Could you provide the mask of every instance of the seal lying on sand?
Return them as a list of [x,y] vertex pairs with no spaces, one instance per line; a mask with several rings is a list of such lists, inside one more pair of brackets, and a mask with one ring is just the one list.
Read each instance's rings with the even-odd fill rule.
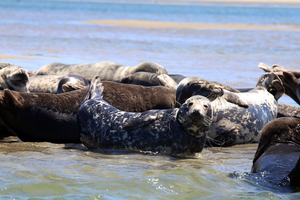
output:
[[268,122],[276,118],[277,114],[278,100],[284,92],[284,89],[281,81],[275,73],[269,73],[260,77],[255,88],[247,92],[238,93],[234,94],[246,102],[249,106],[248,108],[244,108],[229,102],[222,96],[211,102],[214,114],[212,123],[208,137],[213,141],[212,143],[209,139],[210,145],[223,146],[228,146],[236,144],[258,142],[260,137],[261,131]]
[[89,85],[89,82],[84,78],[80,76],[76,75],[37,75],[29,78],[29,91],[32,92],[39,92],[57,94],[70,91],[70,87],[72,86],[72,90],[82,88]]
[[8,89],[17,91],[22,92],[28,92],[28,86],[27,88],[29,77],[27,71],[21,67],[12,65],[10,65],[0,69],[0,89],[2,90],[7,88]]
[[[87,88],[81,89],[61,94],[39,93],[21,93],[8,90],[1,91],[0,100],[0,115],[6,125],[23,141],[44,141],[60,143],[73,142],[80,142],[77,121],[77,112],[83,101]],[[124,84],[106,81],[102,84],[107,88],[103,93],[103,98],[108,102],[122,110],[134,112],[140,112],[151,109],[168,108],[173,108],[175,105],[175,91],[171,89],[162,86],[152,87],[145,87],[136,85]]]
[[104,86],[98,85],[100,79],[96,77],[91,83],[83,104],[78,111],[78,122],[80,130],[80,138],[84,145],[89,148],[112,149],[119,149],[138,150],[165,153],[189,155],[197,152],[201,152],[204,146],[206,135],[208,131],[212,116],[212,109],[209,100],[202,96],[194,96],[190,98],[179,108],[164,110],[151,110],[141,113],[135,113],[120,111],[102,99],[101,95]]
[[139,85],[148,86],[164,86],[175,89],[177,88],[177,84],[171,77],[166,74],[159,74],[147,72],[137,72],[124,77],[121,81],[121,83],[126,83]]
[[103,61],[105,62],[90,64],[77,64],[69,65],[61,63],[51,63],[44,66],[37,71],[36,75],[66,75],[73,74],[81,76],[87,79],[92,78],[97,75],[101,78],[102,81],[114,81],[119,82],[126,76],[130,74],[142,71],[160,74],[167,74],[167,70],[158,64],[153,62],[144,62],[136,66],[124,66],[113,62],[107,61]]
[[253,160],[253,165],[251,171],[253,173],[262,173],[264,177],[260,179],[265,182],[270,183],[281,186],[300,187],[300,119],[293,118],[289,117],[285,117],[281,118],[275,119],[270,122],[263,128],[261,138],[255,156]]
[[286,69],[278,65],[273,65],[273,67],[271,67],[263,63],[259,63],[258,67],[262,69],[266,72],[273,72],[277,74],[279,76],[283,83],[285,90],[285,94],[287,94],[289,96],[296,102],[300,105],[300,70],[292,70]]

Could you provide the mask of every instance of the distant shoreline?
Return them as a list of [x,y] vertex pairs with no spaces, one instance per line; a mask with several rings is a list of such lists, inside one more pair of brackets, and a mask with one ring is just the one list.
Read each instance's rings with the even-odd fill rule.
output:
[[[181,4],[188,4],[189,2],[202,3],[200,2],[207,3],[216,3],[220,2],[225,3],[246,3],[271,4],[275,3],[276,4],[300,4],[300,0],[146,0],[144,1],[134,0],[88,0],[64,0],[66,1],[70,1],[77,2],[75,1],[86,2],[93,2],[112,3],[128,3],[147,4],[168,4],[172,5]],[[61,1],[59,0],[53,0],[56,1]]]
[[188,23],[172,22],[156,21],[134,20],[88,20],[83,22],[87,23],[103,25],[108,25],[121,26],[130,27],[153,28],[177,29],[217,29],[240,30],[259,30],[280,31],[300,31],[300,26],[273,25],[268,25],[262,24],[264,25],[248,24],[225,24],[203,23]]

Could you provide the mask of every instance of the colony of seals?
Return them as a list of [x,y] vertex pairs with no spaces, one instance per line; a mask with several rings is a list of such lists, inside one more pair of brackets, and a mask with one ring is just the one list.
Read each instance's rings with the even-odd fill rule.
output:
[[[23,141],[31,141],[38,142],[43,141],[59,143],[72,142],[80,142],[77,121],[77,112],[83,101],[88,88],[85,88],[61,94],[41,93],[23,93],[6,90],[0,92],[0,115],[6,125]],[[133,112],[142,112],[151,109],[161,109],[174,108],[175,104],[175,91],[171,89],[162,86],[152,87],[146,87],[135,85],[117,83],[115,82],[103,81],[102,83],[106,88],[103,94],[103,98],[108,102],[120,109]]]
[[2,90],[7,88],[8,89],[23,92],[28,92],[28,85],[29,77],[27,71],[21,67],[10,64],[8,65],[4,65],[6,66],[1,69],[0,70],[0,89]]
[[154,62],[143,62],[136,66],[125,66],[109,61],[103,61],[105,62],[90,64],[75,64],[69,65],[61,63],[51,63],[44,66],[39,69],[36,73],[36,75],[68,75],[73,74],[81,76],[87,79],[90,79],[97,75],[101,78],[102,81],[114,81],[119,82],[125,77],[130,74],[142,71],[160,74],[167,74],[167,70],[160,65]]
[[166,74],[161,74],[146,72],[137,72],[124,77],[121,81],[122,83],[126,83],[139,85],[148,86],[164,86],[175,89],[177,88],[177,84],[171,77]]
[[253,173],[262,173],[263,177],[262,181],[274,184],[279,186],[300,187],[300,123],[300,119],[289,117],[284,117],[275,119],[270,122],[263,128],[262,133],[256,153],[253,160],[253,165],[251,171]]
[[101,94],[104,88],[99,84],[99,78],[95,77],[91,83],[83,104],[78,111],[78,122],[80,130],[80,138],[84,145],[89,148],[112,149],[125,149],[147,151],[163,153],[190,155],[202,151],[212,118],[212,110],[210,101],[206,97],[200,96],[194,96],[190,98],[179,108],[163,110],[151,110],[140,113],[125,112],[117,109],[102,99]]
[[260,137],[261,131],[266,124],[277,117],[278,104],[277,101],[282,95],[284,91],[283,85],[279,77],[273,73],[267,73],[260,77],[255,88],[247,92],[235,93],[239,98],[245,101],[249,107],[245,108],[229,102],[222,96],[217,98],[211,102],[214,115],[212,125],[210,126],[209,139],[209,145],[220,146],[230,146],[230,145],[247,143],[258,142]]
[[39,92],[57,94],[70,91],[77,89],[79,89],[89,85],[89,82],[84,78],[80,76],[76,75],[34,75],[36,76],[31,76],[29,79],[29,85],[28,87],[30,92]]

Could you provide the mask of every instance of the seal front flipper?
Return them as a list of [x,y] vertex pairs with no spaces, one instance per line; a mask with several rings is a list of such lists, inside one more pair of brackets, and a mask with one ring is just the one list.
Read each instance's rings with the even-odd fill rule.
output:
[[264,63],[260,62],[258,66],[258,67],[266,72],[273,72],[273,68],[269,66]]
[[213,141],[207,141],[207,144],[211,146],[232,146],[236,140],[237,139],[237,135],[239,135],[240,129],[239,127],[235,126],[231,128],[230,129],[223,132],[217,137],[213,139],[211,140]]
[[150,124],[154,122],[157,118],[158,117],[157,114],[150,115],[149,112],[144,112],[138,117],[137,117],[129,119],[123,123],[123,129],[127,131],[139,129],[140,128]]
[[248,108],[249,106],[249,104],[244,100],[240,98],[237,94],[230,92],[224,90],[224,94],[223,96],[225,100],[229,102],[237,105],[241,107]]

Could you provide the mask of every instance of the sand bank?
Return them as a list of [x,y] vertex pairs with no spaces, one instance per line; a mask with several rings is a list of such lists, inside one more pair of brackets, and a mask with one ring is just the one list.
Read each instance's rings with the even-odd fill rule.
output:
[[0,60],[9,59],[32,59],[28,57],[19,56],[9,55],[1,54],[0,52]]
[[89,20],[83,22],[87,23],[107,25],[123,26],[130,27],[154,28],[179,29],[224,29],[247,30],[257,30],[290,31],[300,31],[300,26],[296,26],[276,25],[265,25],[243,24],[221,24],[199,23],[186,23],[172,22],[154,21],[132,20]]

